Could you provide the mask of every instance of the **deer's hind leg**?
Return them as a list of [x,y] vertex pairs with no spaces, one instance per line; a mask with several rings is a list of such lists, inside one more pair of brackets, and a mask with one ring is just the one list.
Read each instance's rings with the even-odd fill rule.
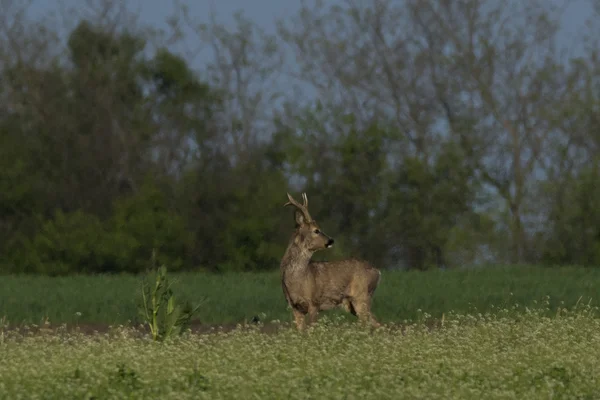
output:
[[381,275],[378,270],[371,270],[367,279],[358,282],[357,286],[354,287],[354,295],[351,299],[352,306],[353,306],[360,321],[369,323],[374,327],[380,327],[381,325],[375,318],[371,311],[372,297],[379,283]]
[[309,317],[309,322],[311,325],[315,323],[317,321],[318,313],[319,310],[317,306],[313,304],[309,305],[308,313]]

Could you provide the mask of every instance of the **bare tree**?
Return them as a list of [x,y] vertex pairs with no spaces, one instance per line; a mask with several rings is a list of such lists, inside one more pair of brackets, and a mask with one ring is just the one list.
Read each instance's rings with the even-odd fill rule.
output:
[[[535,210],[527,207],[532,205],[536,175],[542,172],[553,129],[551,118],[553,112],[565,99],[568,93],[563,70],[559,65],[562,55],[557,44],[562,8],[534,2],[516,4],[510,8],[488,1],[473,0],[462,2],[410,2],[416,32],[425,37],[423,51],[429,61],[427,70],[436,89],[436,98],[445,115],[451,134],[459,137],[484,182],[502,199],[509,214],[507,224],[511,239],[511,262],[533,261],[534,254],[528,249],[528,230],[539,228],[528,223],[528,218],[535,216]],[[448,65],[440,72],[438,65]]]
[[292,23],[280,24],[280,34],[296,53],[299,67],[292,73],[313,85],[321,97],[347,109],[366,123],[373,120],[384,121],[396,127],[400,135],[389,145],[390,157],[401,163],[404,154],[415,154],[427,162],[434,158],[443,144],[451,140],[459,143],[477,178],[485,183],[484,190],[495,197],[490,207],[501,206],[498,223],[505,226],[510,238],[510,262],[531,261],[534,255],[528,247],[529,235],[537,228],[532,220],[536,213],[533,186],[546,161],[550,137],[555,131],[550,121],[553,110],[567,98],[565,74],[559,63],[565,58],[556,41],[565,4],[557,5],[546,2],[511,2],[511,7],[489,0],[470,0],[451,2],[442,0],[408,1],[380,0],[356,1],[349,0],[340,5],[326,7],[324,2],[315,2],[313,6],[304,5]]
[[272,112],[280,95],[278,80],[282,62],[282,54],[279,50],[277,38],[267,33],[238,11],[234,15],[236,25],[232,31],[217,21],[215,12],[211,12],[208,22],[199,21],[184,8],[181,9],[186,28],[190,29],[201,44],[199,52],[208,51],[210,61],[202,73],[209,85],[217,91],[223,103],[223,121],[227,121],[227,125],[222,127],[223,145],[232,149],[229,153],[233,160],[246,154],[260,143],[270,138],[269,132],[273,116]]

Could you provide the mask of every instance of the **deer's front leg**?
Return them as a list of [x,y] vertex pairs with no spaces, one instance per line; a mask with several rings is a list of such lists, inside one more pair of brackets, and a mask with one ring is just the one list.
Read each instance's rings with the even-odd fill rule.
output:
[[305,313],[301,311],[294,308],[293,307],[293,312],[294,320],[298,330],[300,331],[304,330],[305,326]]

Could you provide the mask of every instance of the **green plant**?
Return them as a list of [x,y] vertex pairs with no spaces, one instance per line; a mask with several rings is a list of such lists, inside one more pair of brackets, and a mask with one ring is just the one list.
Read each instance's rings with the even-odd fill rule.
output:
[[[149,285],[145,278],[142,283],[142,293],[143,303],[141,313],[146,323],[149,325],[152,337],[154,341],[163,341],[182,334],[189,327],[191,319],[199,308],[201,304],[199,304],[194,307],[188,302],[181,304],[177,303],[172,288],[172,282],[168,282],[167,269],[163,264],[156,271],[154,282],[154,286]],[[156,254],[153,251],[153,260]]]

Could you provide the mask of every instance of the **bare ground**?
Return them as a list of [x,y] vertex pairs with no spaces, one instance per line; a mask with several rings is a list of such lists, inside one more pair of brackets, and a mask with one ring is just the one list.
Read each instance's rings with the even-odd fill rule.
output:
[[[108,334],[114,331],[120,325],[113,325],[98,323],[55,324],[42,324],[44,325],[10,326],[3,328],[0,325],[0,332],[18,332],[22,334],[32,335],[43,334],[56,334],[62,332],[77,332],[88,335]],[[190,327],[193,334],[215,334],[221,332],[230,332],[237,329],[245,329],[257,325],[252,323],[244,325],[231,323],[216,325],[204,324],[197,320],[191,322]],[[259,325],[259,332],[266,334],[274,334],[282,330],[292,328],[293,324],[288,322],[280,323],[267,322]],[[124,326],[132,332],[138,333],[140,337],[151,332],[148,326],[140,324],[136,326],[132,325]],[[404,325],[394,323],[392,324],[386,324],[386,327],[396,330],[404,331]],[[426,324],[430,331],[439,327],[439,321],[430,321]]]
[[[3,330],[8,331],[14,331],[26,334],[69,332],[79,332],[87,335],[104,334],[109,333],[121,325],[113,325],[98,323],[53,324],[49,323],[41,325],[32,325],[20,326],[10,325]],[[229,332],[244,326],[240,324],[228,324],[214,325],[204,324],[199,321],[192,321],[190,328],[193,334],[209,334],[221,332]],[[262,333],[275,333],[280,330],[290,326],[290,323],[266,323],[259,326]],[[148,325],[139,325],[126,325],[125,327],[142,335],[150,333]],[[2,331],[0,326],[0,332]]]

